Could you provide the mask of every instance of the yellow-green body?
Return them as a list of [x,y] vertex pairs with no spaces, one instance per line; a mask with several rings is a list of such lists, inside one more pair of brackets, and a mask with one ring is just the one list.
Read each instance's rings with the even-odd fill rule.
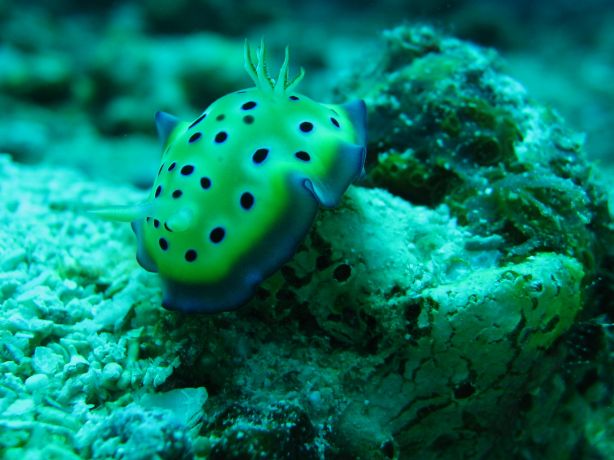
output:
[[340,106],[318,103],[292,90],[302,76],[290,83],[287,78],[287,56],[277,81],[271,80],[264,67],[264,48],[260,49],[257,67],[253,65],[250,51],[246,46],[246,69],[255,82],[256,87],[229,94],[215,101],[193,123],[181,122],[171,115],[158,112],[156,120],[163,147],[161,166],[147,202],[117,215],[131,220],[139,243],[137,258],[146,269],[159,272],[164,284],[164,307],[185,311],[214,312],[237,308],[251,296],[259,283],[290,258],[310,227],[319,205],[335,206],[350,183],[362,173],[365,156],[365,109],[362,101]]

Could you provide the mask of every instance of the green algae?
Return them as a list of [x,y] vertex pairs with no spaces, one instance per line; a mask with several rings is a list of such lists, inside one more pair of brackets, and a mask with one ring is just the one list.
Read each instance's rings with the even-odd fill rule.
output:
[[[30,456],[160,458],[291,458],[289,453],[308,458],[449,458],[538,453],[547,445],[561,458],[607,429],[607,421],[596,417],[591,425],[580,415],[609,400],[607,389],[596,383],[583,393],[575,389],[596,366],[568,377],[559,370],[567,364],[575,321],[601,308],[586,291],[597,273],[609,273],[604,263],[610,217],[583,157],[581,138],[563,128],[561,119],[529,100],[521,86],[501,73],[495,53],[442,36],[429,27],[403,27],[389,32],[377,73],[352,80],[346,89],[368,99],[372,126],[367,186],[352,187],[339,208],[323,212],[292,261],[264,283],[256,298],[240,311],[208,317],[176,314],[160,309],[160,288],[155,276],[142,271],[133,259],[135,240],[127,227],[100,221],[84,212],[88,207],[142,198],[137,190],[92,182],[78,173],[57,168],[20,166],[1,158],[0,217],[0,335],[0,454],[12,459]],[[573,445],[561,453],[549,424],[563,427]],[[557,406],[578,408],[570,422]],[[600,380],[611,374],[602,365]]]
[[438,35],[429,28],[400,28],[386,33],[387,56],[354,92],[366,99],[371,112],[370,158],[366,185],[383,188],[414,203],[433,207],[445,203],[460,223],[485,236],[496,234],[505,238],[504,257],[524,257],[542,251],[558,251],[579,258],[589,272],[595,272],[602,261],[594,259],[602,246],[595,238],[595,232],[607,235],[609,218],[606,191],[595,185],[592,172],[584,157],[582,136],[568,130],[557,115],[548,109],[530,104],[524,88],[496,70],[502,66],[495,55]]

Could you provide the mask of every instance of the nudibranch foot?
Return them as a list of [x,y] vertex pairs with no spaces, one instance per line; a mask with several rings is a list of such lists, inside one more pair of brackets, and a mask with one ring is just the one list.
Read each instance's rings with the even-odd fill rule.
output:
[[210,314],[217,313],[238,308],[246,303],[252,296],[257,285],[253,283],[246,283],[242,286],[220,284],[215,286],[203,286],[195,284],[186,284],[170,280],[163,280],[163,295],[162,306],[167,309],[178,311],[185,313],[203,313]]
[[341,105],[342,109],[346,112],[349,119],[356,132],[357,142],[365,148],[365,155],[366,153],[366,137],[367,111],[365,102],[362,100],[355,100]]
[[163,147],[166,143],[168,138],[179,122],[179,119],[173,115],[162,111],[158,111],[155,115],[155,122],[160,142]]
[[146,270],[154,273],[158,271],[155,263],[149,255],[146,249],[142,244],[143,238],[143,220],[136,220],[131,223],[131,227],[136,236],[137,240],[137,247],[136,258],[138,263]]

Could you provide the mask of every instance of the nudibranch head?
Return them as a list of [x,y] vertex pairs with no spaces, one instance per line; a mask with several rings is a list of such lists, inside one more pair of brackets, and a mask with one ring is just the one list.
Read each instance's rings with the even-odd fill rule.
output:
[[215,101],[195,121],[185,122],[163,112],[156,113],[156,123],[163,146],[161,164],[150,195],[145,203],[108,213],[131,221],[138,240],[137,260],[145,269],[158,272],[163,282],[164,297],[163,304],[166,308],[188,312],[217,312],[238,308],[252,296],[260,282],[269,276],[291,257],[311,226],[319,206],[330,207],[337,205],[348,186],[363,172],[366,150],[365,144],[366,110],[362,101],[339,105],[322,104],[294,91],[304,73],[291,80],[288,76],[288,53],[276,80],[267,74],[264,46],[259,47],[256,65],[247,42],[245,48],[245,67],[256,86],[226,95]]

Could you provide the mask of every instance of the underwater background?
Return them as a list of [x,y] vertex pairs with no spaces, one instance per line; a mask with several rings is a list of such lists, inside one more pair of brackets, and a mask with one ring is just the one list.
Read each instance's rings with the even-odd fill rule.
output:
[[[0,0],[0,459],[73,459],[84,458],[159,459],[614,459],[614,317],[612,192],[614,165],[614,3],[604,0],[536,2],[357,0],[295,2],[246,0],[106,2]],[[367,104],[366,170],[334,208],[321,209],[292,258],[261,284],[253,298],[240,309],[211,315],[182,313],[163,309],[160,276],[142,269],[136,261],[137,241],[128,223],[103,220],[90,210],[146,201],[161,163],[161,149],[153,116],[160,109],[192,122],[217,98],[254,85],[244,68],[243,41],[258,45],[262,37],[267,45],[270,74],[276,76],[290,46],[290,76],[306,71],[298,91],[320,102],[338,104],[359,99]]]

